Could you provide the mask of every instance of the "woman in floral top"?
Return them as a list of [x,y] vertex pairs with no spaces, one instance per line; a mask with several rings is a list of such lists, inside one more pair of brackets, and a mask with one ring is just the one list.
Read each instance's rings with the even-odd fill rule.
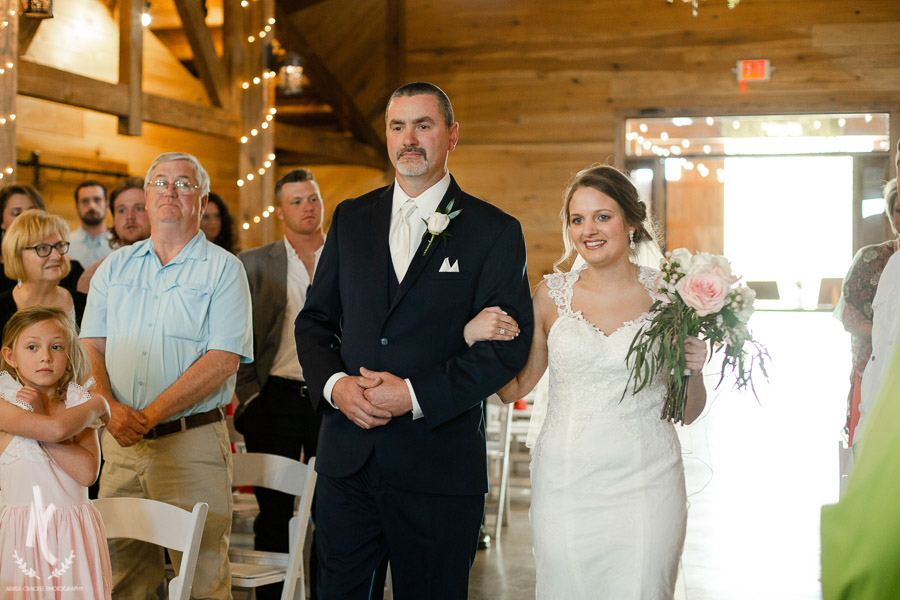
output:
[[900,226],[900,206],[898,202],[897,179],[893,179],[884,186],[885,210],[895,237],[883,243],[863,247],[858,251],[844,280],[842,297],[834,313],[851,335],[853,368],[850,375],[851,385],[848,401],[848,414],[845,429],[849,436],[849,444],[853,445],[853,437],[859,418],[860,388],[861,378],[871,354],[872,310],[872,303],[881,274],[887,262],[900,245],[900,241],[897,237]]

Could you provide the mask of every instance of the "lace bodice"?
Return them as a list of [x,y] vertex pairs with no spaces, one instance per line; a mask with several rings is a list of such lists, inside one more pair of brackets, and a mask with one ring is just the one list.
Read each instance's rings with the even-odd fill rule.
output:
[[[634,420],[658,420],[664,386],[659,382],[647,386],[636,395],[632,393],[633,383],[628,384],[630,369],[624,360],[635,335],[651,316],[646,312],[608,335],[599,330],[578,311],[572,311],[573,286],[583,269],[571,272],[550,274],[545,277],[549,296],[557,305],[558,315],[548,335],[550,398],[544,430],[551,430],[564,421],[575,427],[573,432],[576,436],[596,417],[620,420],[625,428],[633,431],[637,426]],[[659,271],[641,266],[639,280],[651,295]]]

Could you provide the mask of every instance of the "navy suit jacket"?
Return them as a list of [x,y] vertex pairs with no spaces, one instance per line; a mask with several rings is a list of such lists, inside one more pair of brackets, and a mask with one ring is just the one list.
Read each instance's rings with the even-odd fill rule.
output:
[[[526,249],[519,221],[494,206],[461,191],[453,178],[440,206],[442,212],[454,198],[453,210],[462,210],[445,231],[452,236],[445,244],[437,237],[426,254],[427,236],[421,243],[401,284],[396,284],[388,243],[393,191],[392,185],[343,202],[336,209],[310,292],[295,325],[298,354],[316,411],[323,415],[316,470],[329,477],[347,477],[359,470],[373,453],[384,479],[396,488],[419,492],[456,495],[487,492],[486,456],[482,401],[512,379],[523,368],[528,356],[533,327],[533,315],[526,269]],[[385,426],[364,430],[333,408],[322,396],[324,384],[336,371],[358,376],[360,367],[387,372],[410,380],[425,417],[413,421],[411,412],[393,419]],[[512,342],[480,342],[468,348],[462,335],[465,324],[483,308],[497,304],[518,321],[522,334]],[[459,272],[439,272],[446,257],[452,265],[458,261]]]

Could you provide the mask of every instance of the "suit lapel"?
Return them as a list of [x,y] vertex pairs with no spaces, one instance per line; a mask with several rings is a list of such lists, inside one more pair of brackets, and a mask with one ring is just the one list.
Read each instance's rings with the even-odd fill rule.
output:
[[[393,310],[422,273],[423,269],[432,262],[432,258],[437,252],[438,245],[444,242],[436,237],[425,255],[425,251],[431,234],[426,234],[420,243],[390,307],[388,314]],[[449,187],[438,207],[438,211],[445,212],[451,199],[456,199],[454,210],[460,209],[461,191],[451,175],[451,182]],[[452,222],[448,229],[452,229]]]
[[287,293],[286,285],[287,281],[287,255],[283,240],[279,243],[275,243],[268,253],[271,263],[264,267],[277,275],[272,278],[265,278],[269,283],[269,288],[261,296],[271,303],[272,310],[276,317],[274,326],[268,332],[268,343],[278,346],[278,340],[272,338],[279,338],[281,333],[283,320],[285,316]]
[[373,267],[372,278],[375,283],[373,287],[373,299],[381,304],[379,312],[387,312],[390,302],[390,293],[389,278],[393,276],[389,244],[389,233],[393,195],[393,185],[387,187],[381,196],[377,198],[371,206],[371,226]]

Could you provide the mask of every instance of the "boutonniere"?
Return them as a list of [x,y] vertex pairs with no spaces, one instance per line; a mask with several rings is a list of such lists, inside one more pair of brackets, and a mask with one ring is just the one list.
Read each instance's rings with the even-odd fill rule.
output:
[[427,221],[423,219],[426,224],[427,229],[423,237],[424,240],[426,236],[431,236],[422,256],[426,255],[435,237],[440,236],[443,240],[445,246],[448,238],[453,236],[445,231],[451,220],[455,218],[461,213],[461,209],[452,212],[452,209],[455,201],[455,197],[447,205],[445,212],[436,211],[430,215]]

